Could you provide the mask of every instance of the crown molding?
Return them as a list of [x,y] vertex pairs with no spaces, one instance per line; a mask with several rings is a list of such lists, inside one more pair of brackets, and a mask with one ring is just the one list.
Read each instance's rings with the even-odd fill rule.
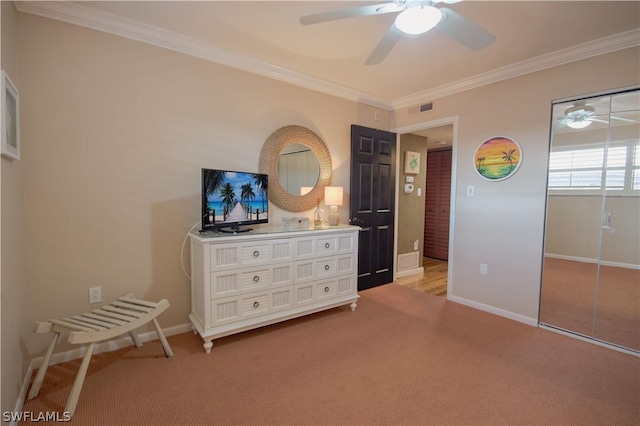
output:
[[408,96],[394,99],[391,103],[394,110],[412,106],[444,97],[516,77],[550,68],[616,51],[639,46],[640,42],[640,28],[610,36],[526,60],[452,83],[440,86]]
[[185,36],[153,26],[141,23],[88,7],[64,1],[16,1],[15,4],[18,11],[69,23],[120,36],[163,48],[280,81],[330,95],[387,110],[392,110],[389,102],[360,91],[322,79],[271,64],[212,45],[201,40]]
[[391,100],[384,100],[360,91],[322,79],[271,64],[212,45],[206,42],[74,3],[63,1],[15,1],[16,9],[21,12],[32,14],[81,26],[131,39],[255,74],[326,94],[391,111],[415,105],[526,74],[584,59],[640,45],[640,30],[636,29],[544,55],[431,89]]

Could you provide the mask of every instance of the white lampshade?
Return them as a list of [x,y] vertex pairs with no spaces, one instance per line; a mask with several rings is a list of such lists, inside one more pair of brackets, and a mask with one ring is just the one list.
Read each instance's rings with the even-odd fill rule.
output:
[[437,25],[442,18],[442,12],[437,8],[430,6],[415,6],[408,8],[398,15],[395,21],[395,26],[404,33],[411,34],[420,34],[428,31]]
[[325,196],[324,201],[325,205],[334,206],[339,206],[343,204],[343,187],[339,187],[327,186],[325,189]]
[[313,188],[314,187],[310,187],[302,186],[301,189],[301,196],[308,194]]

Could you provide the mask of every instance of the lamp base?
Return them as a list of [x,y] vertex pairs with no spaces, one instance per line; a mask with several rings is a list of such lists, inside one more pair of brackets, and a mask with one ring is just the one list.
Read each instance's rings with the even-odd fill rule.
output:
[[339,224],[340,220],[340,216],[336,213],[330,213],[328,217],[329,225],[332,226],[336,226]]
[[337,206],[330,206],[330,212],[328,216],[328,221],[330,226],[336,226],[338,225],[340,221],[340,217],[337,212]]

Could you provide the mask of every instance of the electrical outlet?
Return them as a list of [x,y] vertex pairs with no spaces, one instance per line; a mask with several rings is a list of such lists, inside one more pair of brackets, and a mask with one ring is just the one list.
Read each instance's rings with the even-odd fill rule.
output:
[[418,245],[419,241],[417,240],[415,240],[413,246],[414,251],[418,250]]
[[480,274],[483,275],[487,275],[488,273],[488,268],[487,264],[483,263],[481,263],[480,266]]
[[102,298],[101,297],[101,287],[91,287],[93,288],[89,288],[89,303],[97,303],[101,302]]

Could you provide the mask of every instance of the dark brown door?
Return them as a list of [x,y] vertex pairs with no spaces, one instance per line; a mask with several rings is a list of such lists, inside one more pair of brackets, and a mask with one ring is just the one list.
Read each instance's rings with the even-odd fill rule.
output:
[[350,222],[362,228],[359,234],[358,290],[362,290],[391,282],[393,281],[393,263],[395,196],[395,168],[396,134],[389,132],[352,125],[351,130],[351,193]]
[[452,150],[445,150],[441,151],[427,151],[427,167],[425,209],[424,246],[424,256],[440,259],[448,260],[449,236],[450,204],[452,157]]

